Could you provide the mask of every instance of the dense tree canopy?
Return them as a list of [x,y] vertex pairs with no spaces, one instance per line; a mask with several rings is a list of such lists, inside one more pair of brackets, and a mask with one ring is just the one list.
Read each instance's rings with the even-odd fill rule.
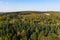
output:
[[21,12],[23,13],[17,12],[11,12],[13,13],[9,13],[1,14],[0,17],[0,40],[60,40],[60,17],[53,15],[54,13],[52,15],[52,13],[49,15],[45,15],[48,13],[40,12],[36,13],[35,11],[35,13],[31,12],[32,13],[28,12],[30,13],[25,12],[27,13]]

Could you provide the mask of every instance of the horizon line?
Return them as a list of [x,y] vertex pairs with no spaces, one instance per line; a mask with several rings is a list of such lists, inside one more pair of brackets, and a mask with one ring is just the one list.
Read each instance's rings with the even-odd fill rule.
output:
[[33,10],[22,10],[18,11],[6,11],[0,12],[1,13],[12,12],[30,12],[28,11],[35,12],[60,12],[60,11],[45,11],[47,10],[43,11]]

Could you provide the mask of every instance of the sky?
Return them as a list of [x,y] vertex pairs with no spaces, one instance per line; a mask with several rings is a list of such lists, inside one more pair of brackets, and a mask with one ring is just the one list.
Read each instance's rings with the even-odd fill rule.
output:
[[0,12],[5,12],[18,11],[60,11],[60,0],[0,0]]

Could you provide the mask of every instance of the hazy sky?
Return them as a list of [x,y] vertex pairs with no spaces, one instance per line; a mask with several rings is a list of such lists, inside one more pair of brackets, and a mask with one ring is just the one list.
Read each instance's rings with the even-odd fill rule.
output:
[[28,10],[41,11],[60,11],[60,0],[0,0],[0,12],[15,11],[23,11],[21,10],[25,11],[23,10]]

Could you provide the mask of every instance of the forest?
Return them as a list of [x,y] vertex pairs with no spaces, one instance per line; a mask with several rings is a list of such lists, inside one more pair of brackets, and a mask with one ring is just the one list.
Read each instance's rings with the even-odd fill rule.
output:
[[60,40],[60,12],[31,12],[25,11],[27,12],[10,12],[4,13],[0,13],[0,40]]

